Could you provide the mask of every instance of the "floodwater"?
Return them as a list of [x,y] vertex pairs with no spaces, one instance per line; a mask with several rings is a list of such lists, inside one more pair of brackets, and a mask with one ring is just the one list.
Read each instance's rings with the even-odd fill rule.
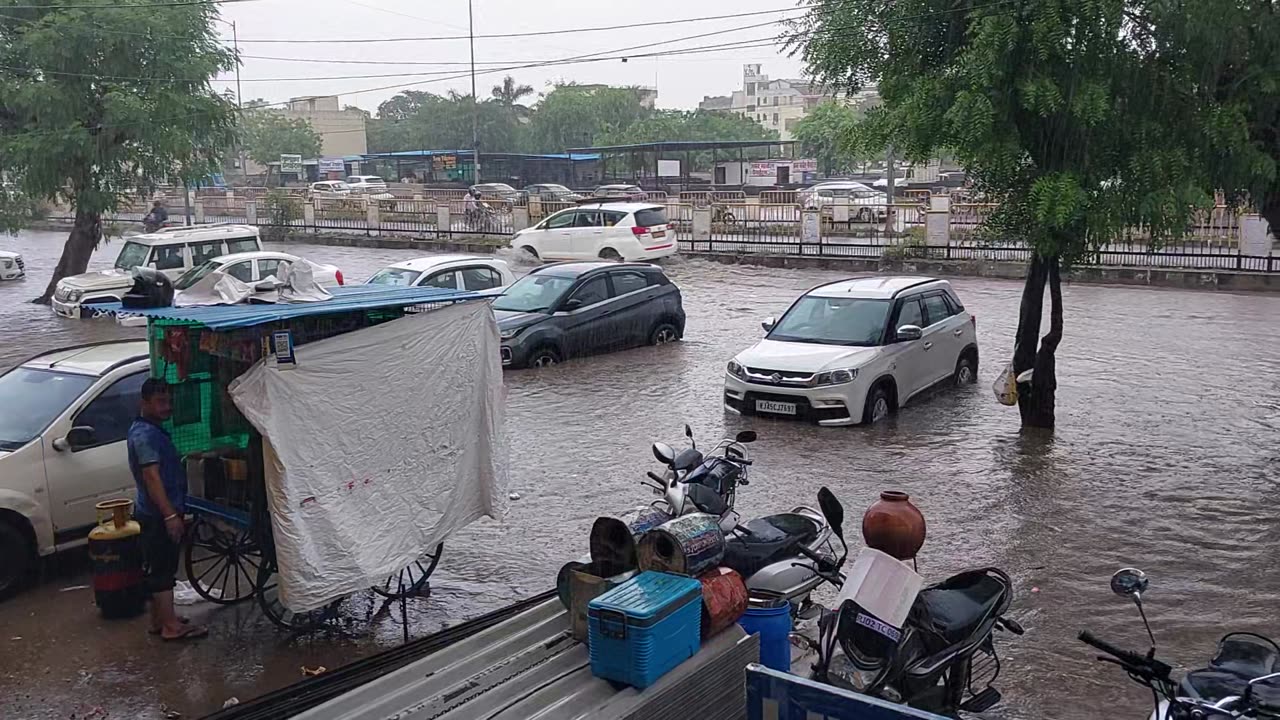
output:
[[[933,581],[964,569],[992,565],[1008,570],[1017,585],[1012,615],[1028,629],[1024,637],[997,636],[1005,699],[988,718],[1145,718],[1151,697],[1074,638],[1085,627],[1123,646],[1145,650],[1145,635],[1133,605],[1110,594],[1107,579],[1119,566],[1141,566],[1153,579],[1146,606],[1163,658],[1184,669],[1208,661],[1218,636],[1231,629],[1279,635],[1280,580],[1271,553],[1280,541],[1280,391],[1274,375],[1280,358],[1280,297],[1088,286],[1066,287],[1066,334],[1060,350],[1059,427],[1052,440],[1019,435],[1017,411],[997,405],[989,388],[1010,349],[1021,285],[977,278],[952,281],[976,316],[984,363],[977,386],[940,392],[875,428],[824,429],[795,423],[726,417],[719,402],[724,363],[760,335],[759,320],[781,312],[801,290],[838,277],[835,273],[733,267],[673,257],[666,266],[684,294],[689,320],[685,342],[573,362],[545,371],[507,374],[512,491],[519,494],[503,521],[481,521],[449,540],[429,598],[410,601],[410,632],[415,638],[551,587],[559,565],[586,551],[586,532],[595,516],[646,502],[643,473],[654,466],[648,446],[657,439],[677,443],[687,421],[705,442],[749,426],[759,432],[751,485],[738,494],[739,509],[749,516],[812,502],[820,486],[831,486],[854,520],[883,488],[907,490],[928,518],[929,538],[920,556],[920,572]],[[145,637],[143,621],[105,622],[96,616],[82,556],[54,562],[38,586],[0,606],[0,718],[162,717],[162,707],[193,717],[298,680],[303,666],[338,666],[400,642],[398,614],[382,613],[367,596],[349,601],[344,630],[295,640],[274,630],[254,606],[190,609],[211,627],[211,638],[179,647]],[[42,349],[140,332],[103,323],[63,321],[24,301],[38,293],[58,257],[62,234],[27,233],[0,239],[0,248],[21,250],[28,262],[28,280],[0,284],[0,369]],[[347,278],[361,279],[407,252],[290,245],[288,251],[340,266]],[[108,265],[119,245],[110,245],[95,255],[95,265]]]

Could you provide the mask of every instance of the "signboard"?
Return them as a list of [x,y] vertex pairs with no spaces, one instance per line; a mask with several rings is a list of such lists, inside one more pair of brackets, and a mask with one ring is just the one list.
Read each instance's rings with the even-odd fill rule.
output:
[[661,177],[679,177],[681,174],[681,164],[679,160],[658,160],[658,175]]
[[776,175],[776,163],[773,161],[765,161],[761,162],[752,162],[749,172],[750,177],[772,177]]
[[791,165],[793,173],[817,172],[817,163],[816,159],[798,159],[793,161]]
[[291,365],[296,363],[292,334],[290,330],[274,331],[272,337],[272,342],[275,350],[276,358],[277,365]]
[[300,174],[303,172],[302,157],[300,154],[280,154],[280,173],[287,173]]
[[321,173],[328,173],[330,172],[341,173],[345,172],[345,164],[342,158],[321,158],[318,162],[318,171]]
[[432,166],[434,170],[440,171],[444,171],[456,169],[457,163],[457,157],[454,155],[437,155],[432,157]]

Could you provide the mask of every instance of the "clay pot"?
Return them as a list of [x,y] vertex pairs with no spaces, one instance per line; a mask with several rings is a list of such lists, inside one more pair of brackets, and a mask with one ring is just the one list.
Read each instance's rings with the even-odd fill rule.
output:
[[864,514],[862,525],[862,533],[867,546],[885,553],[899,560],[908,560],[915,557],[926,539],[926,525],[924,517],[912,503],[906,493],[895,491],[885,491],[880,494],[880,499],[871,505]]

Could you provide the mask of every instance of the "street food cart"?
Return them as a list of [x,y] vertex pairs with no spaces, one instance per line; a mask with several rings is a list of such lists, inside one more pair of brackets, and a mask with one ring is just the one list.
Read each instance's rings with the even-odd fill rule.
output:
[[506,471],[501,429],[502,385],[498,332],[487,302],[479,295],[429,287],[393,288],[361,285],[333,289],[330,299],[313,302],[134,309],[112,304],[110,312],[147,318],[152,376],[166,380],[173,390],[173,415],[166,425],[179,452],[188,458],[190,493],[187,510],[195,517],[184,547],[185,572],[195,591],[210,602],[227,605],[255,599],[268,618],[285,629],[306,631],[331,617],[343,597],[365,586],[392,600],[418,595],[436,568],[446,536],[477,517],[496,514]]

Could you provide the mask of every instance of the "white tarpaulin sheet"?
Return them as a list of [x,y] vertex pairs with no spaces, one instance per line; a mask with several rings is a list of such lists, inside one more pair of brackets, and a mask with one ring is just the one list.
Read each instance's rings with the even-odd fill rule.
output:
[[500,517],[507,479],[499,334],[488,303],[472,302],[418,314],[296,348],[296,367],[277,366],[272,359],[263,360],[228,388],[237,407],[264,437],[266,483],[280,575],[280,600],[295,613],[318,608],[331,600],[381,583],[453,533],[481,516]]

